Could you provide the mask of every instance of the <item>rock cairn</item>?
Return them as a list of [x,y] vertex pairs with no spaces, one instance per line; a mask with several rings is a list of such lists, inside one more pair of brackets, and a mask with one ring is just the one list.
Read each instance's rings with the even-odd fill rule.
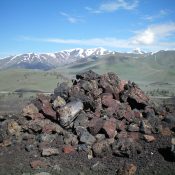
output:
[[[89,159],[95,156],[101,157],[111,153],[117,156],[127,157],[131,157],[142,152],[141,141],[152,142],[156,140],[156,134],[162,131],[161,119],[164,114],[161,110],[158,110],[150,104],[149,99],[139,87],[133,82],[122,80],[114,73],[107,73],[103,75],[99,75],[92,71],[87,71],[87,72],[76,75],[76,80],[72,80],[72,86],[70,87],[65,83],[58,84],[54,92],[51,96],[40,95],[23,109],[23,123],[20,127],[23,132],[28,133],[27,138],[30,135],[34,135],[37,142],[36,146],[41,152],[41,156],[49,156],[59,154],[58,150],[54,145],[55,138],[58,137],[63,141],[57,141],[57,147],[62,147],[63,153],[69,153],[77,151],[86,151]],[[14,126],[17,131],[19,126],[15,123],[12,123],[9,127],[11,132],[14,133]],[[34,149],[34,145],[26,144],[26,150]],[[172,146],[172,151],[174,151],[174,146]]]

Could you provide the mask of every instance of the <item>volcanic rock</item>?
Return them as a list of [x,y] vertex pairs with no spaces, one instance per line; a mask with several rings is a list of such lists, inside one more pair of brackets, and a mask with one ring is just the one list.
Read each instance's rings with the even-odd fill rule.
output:
[[85,143],[89,145],[91,145],[96,141],[95,137],[90,134],[87,130],[88,129],[86,129],[83,127],[80,126],[76,128],[76,132],[79,137],[80,141],[80,142]]
[[80,101],[72,101],[74,102],[70,102],[68,103],[57,111],[59,113],[59,117],[60,125],[64,127],[65,127],[71,124],[74,119],[76,118],[76,114],[82,110],[83,110],[83,103]]
[[55,109],[58,107],[64,107],[62,106],[66,105],[66,101],[62,98],[59,96],[57,96],[53,103],[54,110]]
[[42,152],[42,156],[50,156],[59,154],[59,153],[58,149],[54,148],[43,148]]

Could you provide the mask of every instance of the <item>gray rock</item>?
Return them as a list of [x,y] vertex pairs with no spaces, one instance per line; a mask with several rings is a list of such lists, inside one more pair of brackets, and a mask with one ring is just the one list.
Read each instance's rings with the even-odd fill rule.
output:
[[95,156],[102,157],[105,155],[107,155],[110,151],[111,150],[110,146],[114,141],[113,137],[112,139],[105,139],[100,141],[93,144],[92,149]]
[[57,113],[58,111],[60,118],[59,116],[60,121],[60,125],[64,127],[65,127],[71,124],[74,119],[76,118],[76,114],[82,110],[83,110],[83,103],[80,101],[74,101],[67,103],[65,106],[59,109],[58,109]]
[[175,116],[171,115],[167,115],[164,120],[166,120],[164,121],[171,124],[175,124]]
[[42,156],[50,156],[59,154],[59,152],[57,148],[43,148],[42,151]]
[[54,97],[56,98],[58,96],[63,97],[61,98],[67,99],[68,97],[69,91],[69,87],[67,83],[63,82],[63,83],[57,85],[57,88],[54,89]]
[[78,127],[76,126],[81,126],[86,127],[88,124],[88,117],[86,113],[84,112],[82,112],[79,114],[78,115],[74,122],[74,128]]
[[78,140],[76,135],[70,133],[66,133],[64,136],[64,142],[66,145],[70,145],[69,144],[73,146],[78,144]]
[[90,134],[87,130],[86,128],[80,126],[76,128],[77,135],[79,136],[80,142],[85,143],[89,145],[91,145],[96,141],[95,137]]

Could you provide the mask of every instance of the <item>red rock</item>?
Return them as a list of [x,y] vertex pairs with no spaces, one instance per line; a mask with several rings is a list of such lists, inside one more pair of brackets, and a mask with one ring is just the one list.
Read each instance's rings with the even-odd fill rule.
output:
[[95,118],[91,119],[88,125],[89,130],[92,135],[96,135],[101,129],[103,126],[104,122],[102,118]]
[[47,101],[46,100],[43,104],[42,109],[43,113],[47,116],[55,120],[57,119],[56,114],[56,113],[52,108],[51,104]]
[[102,104],[107,107],[108,107],[112,106],[115,100],[113,99],[113,95],[110,93],[105,93],[101,94],[101,96]]
[[147,103],[149,100],[148,96],[146,96],[144,92],[139,88],[136,86],[134,87],[132,87],[130,92],[129,97],[135,100],[136,100],[137,103],[146,104],[147,104]]
[[115,136],[116,126],[116,119],[115,118],[111,118],[107,120],[104,122],[103,128],[108,136],[109,138],[113,138]]
[[144,135],[144,139],[148,142],[151,142],[155,140],[155,137],[151,135]]
[[124,86],[129,82],[125,80],[121,80],[118,86],[119,92],[120,92],[124,90]]
[[45,133],[49,134],[56,130],[56,129],[55,125],[50,123],[47,123],[43,126],[42,131],[44,133]]
[[126,127],[126,120],[124,119],[122,120],[116,120],[116,129],[121,131],[125,131]]
[[70,145],[67,145],[63,147],[63,152],[67,154],[74,152],[75,152],[75,148],[74,147]]
[[30,163],[30,164],[33,169],[44,168],[46,168],[48,165],[44,162],[40,160],[35,160]]

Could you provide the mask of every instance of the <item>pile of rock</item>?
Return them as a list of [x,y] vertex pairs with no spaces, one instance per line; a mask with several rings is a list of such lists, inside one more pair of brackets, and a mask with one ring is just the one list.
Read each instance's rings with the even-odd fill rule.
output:
[[[24,120],[21,121],[21,130],[26,133],[27,137],[26,139],[30,140],[29,135],[35,135],[36,145],[28,143],[25,150],[38,149],[41,151],[42,156],[58,155],[57,145],[62,146],[62,150],[66,153],[77,151],[86,151],[89,159],[95,156],[102,156],[111,153],[117,156],[123,156],[130,157],[141,152],[142,148],[139,142],[144,140],[147,142],[153,142],[156,138],[155,134],[161,132],[162,128],[161,124],[162,116],[165,114],[161,111],[156,109],[149,102],[149,98],[144,93],[136,84],[122,80],[114,73],[108,73],[103,75],[99,75],[91,71],[90,71],[76,75],[76,80],[73,80],[73,84],[70,88],[66,83],[59,84],[51,96],[46,96],[41,94],[33,101],[23,109]],[[55,138],[59,136],[60,140]],[[18,126],[14,126],[18,130]],[[14,122],[13,125],[17,125]]]

